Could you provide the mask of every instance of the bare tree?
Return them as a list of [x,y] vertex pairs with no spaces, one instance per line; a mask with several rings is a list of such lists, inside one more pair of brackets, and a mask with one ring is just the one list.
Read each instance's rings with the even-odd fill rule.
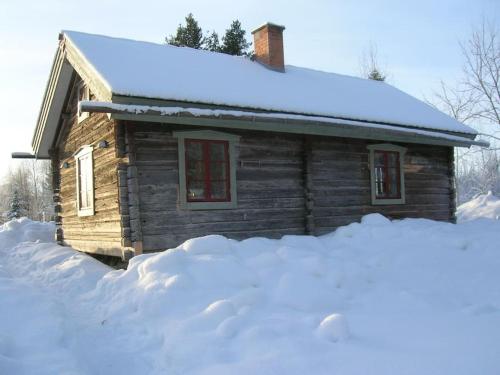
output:
[[360,68],[362,77],[374,80],[381,81],[385,81],[387,77],[386,73],[380,66],[378,59],[378,51],[377,47],[374,43],[370,43],[369,47],[363,53],[360,59]]
[[460,45],[464,59],[463,78],[456,84],[451,86],[441,81],[440,91],[435,94],[435,102],[431,104],[448,113],[459,121],[473,126],[481,124],[487,126],[488,130],[479,134],[493,142],[489,150],[473,148],[469,150],[456,150],[457,183],[459,202],[470,199],[476,194],[485,193],[490,190],[500,195],[500,178],[498,150],[500,115],[500,40],[498,29],[494,23],[484,19],[478,27],[473,29],[469,39]]
[[440,92],[436,93],[437,106],[448,112],[460,121],[470,123],[475,120],[485,123],[500,125],[500,39],[498,29],[494,23],[483,20],[480,26],[472,31],[470,38],[464,43],[460,43],[465,62],[463,69],[463,78],[455,87],[451,87],[442,82]]
[[49,220],[53,214],[51,176],[50,163],[43,161],[26,160],[10,170],[2,180],[4,182],[0,186],[0,212],[7,212],[15,194],[23,215],[35,220]]
[[477,118],[476,110],[477,98],[469,91],[459,85],[455,87],[451,87],[441,80],[440,91],[434,93],[436,100],[435,102],[426,101],[430,104],[449,114],[460,122],[466,123],[470,123]]
[[462,45],[462,50],[465,58],[464,77],[465,75],[464,86],[469,92],[471,96],[475,98],[476,113],[478,117],[495,124],[500,125],[500,40],[498,34],[498,30],[495,25],[487,21],[483,21],[479,29],[474,30],[471,37],[468,42]]

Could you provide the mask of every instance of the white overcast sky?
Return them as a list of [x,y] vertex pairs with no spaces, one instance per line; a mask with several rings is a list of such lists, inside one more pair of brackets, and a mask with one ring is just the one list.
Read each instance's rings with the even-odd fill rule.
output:
[[419,98],[430,97],[441,79],[452,81],[459,79],[462,63],[458,42],[465,39],[474,25],[480,22],[481,17],[500,18],[500,0],[424,0],[412,1],[390,0],[385,1],[269,0],[240,1],[219,0],[205,1],[185,0],[181,1],[155,0],[89,0],[85,1],[65,0],[0,0],[0,107],[2,111],[0,119],[0,177],[4,174],[11,163],[10,153],[14,151],[30,151],[31,139],[57,42],[59,30],[67,29],[162,43],[166,34],[172,34],[188,12],[192,12],[204,30],[215,30],[221,34],[233,19],[239,19],[248,31],[268,20],[285,26],[285,59],[288,64],[353,75],[360,74],[359,58],[371,43],[376,44],[380,62],[390,73],[390,83]]

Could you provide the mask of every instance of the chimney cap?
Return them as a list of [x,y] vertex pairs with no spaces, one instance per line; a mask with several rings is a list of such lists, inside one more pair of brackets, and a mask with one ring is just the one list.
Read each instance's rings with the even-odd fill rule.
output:
[[280,29],[282,32],[285,28],[285,26],[277,24],[271,22],[267,22],[263,24],[254,29],[251,33],[253,34],[257,32],[263,28],[266,27],[272,27]]

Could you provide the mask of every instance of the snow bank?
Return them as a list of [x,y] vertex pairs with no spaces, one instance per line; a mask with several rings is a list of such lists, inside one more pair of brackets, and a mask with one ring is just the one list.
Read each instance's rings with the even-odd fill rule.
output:
[[[75,325],[61,305],[65,303],[77,303],[82,294],[95,288],[97,282],[110,269],[99,262],[70,248],[58,246],[54,242],[54,223],[40,223],[23,218],[0,225],[0,374],[81,374],[77,359],[67,344]],[[45,291],[50,288],[50,297]]]
[[[69,249],[49,244],[24,243],[8,251],[0,251],[0,263],[12,274],[49,292],[56,304],[57,321],[48,327],[37,319],[41,332],[51,329],[47,346],[22,343],[11,345],[12,335],[0,342],[0,374],[23,345],[43,358],[51,352],[61,360],[37,364],[43,369],[59,367],[80,374],[304,374],[497,374],[500,367],[500,248],[500,220],[472,221],[458,225],[413,219],[392,222],[375,213],[325,236],[286,236],[279,240],[254,238],[239,242],[219,236],[196,238],[166,252],[135,257],[126,271],[112,271]],[[54,321],[45,309],[40,317]],[[0,244],[3,240],[4,231],[0,231]],[[16,307],[24,312],[26,305]],[[14,302],[6,308],[16,308]],[[0,333],[4,324],[0,318]]]
[[496,219],[500,219],[500,199],[492,194],[491,191],[486,194],[482,194],[477,196],[473,199],[461,205],[457,209],[457,218],[459,222],[463,222],[481,218]]

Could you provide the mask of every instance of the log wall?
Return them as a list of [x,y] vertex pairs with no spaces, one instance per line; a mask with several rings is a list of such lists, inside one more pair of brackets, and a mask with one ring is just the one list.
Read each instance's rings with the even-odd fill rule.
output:
[[237,209],[221,210],[196,210],[192,211],[179,208],[178,183],[178,140],[171,135],[172,130],[186,129],[186,127],[174,127],[162,125],[138,123],[130,127],[135,143],[135,164],[137,169],[140,213],[143,245],[145,251],[159,250],[175,246],[190,238],[210,234],[219,234],[238,239],[255,236],[262,236],[276,238],[286,234],[305,234],[305,206],[303,182],[303,138],[290,135],[265,133],[231,132],[241,136],[237,151],[237,191],[238,205]]
[[409,217],[418,218],[426,218],[452,222],[454,213],[453,156],[452,148],[437,146],[410,144],[398,144],[408,149],[404,159],[404,171],[406,204],[398,205],[371,205],[371,192],[368,145],[380,143],[354,139],[322,138],[315,137],[312,142],[312,158],[314,207],[313,212],[316,235],[327,233],[340,226],[359,220],[364,215],[377,212],[393,219]]
[[[76,90],[79,80],[76,78],[63,115],[63,125],[59,137],[58,146],[52,152],[53,156],[54,180],[58,182],[54,187],[56,205],[58,230],[57,234],[59,242],[83,251],[122,256],[122,243],[123,237],[119,205],[118,176],[119,161],[116,146],[115,122],[111,120],[104,114],[92,114],[78,124]],[[82,145],[95,145],[93,153],[94,175],[95,215],[89,216],[78,216],[76,184],[76,166],[74,155]],[[97,143],[103,140],[108,142],[108,148],[98,148]],[[62,166],[65,162],[69,165],[68,169]]]
[[237,151],[237,186],[238,208],[226,210],[188,210],[179,208],[177,139],[171,135],[174,130],[192,130],[181,126],[140,123],[127,123],[128,138],[133,139],[134,161],[137,177],[137,204],[140,234],[144,251],[154,251],[176,246],[189,238],[210,234],[221,234],[231,238],[240,239],[255,236],[277,238],[287,234],[321,234],[329,232],[340,226],[359,220],[365,214],[379,212],[391,218],[416,217],[452,221],[454,216],[453,156],[452,148],[448,147],[407,144],[400,144],[408,149],[405,158],[406,205],[371,205],[369,161],[368,145],[375,142],[361,140],[242,131],[227,131],[241,136]]

